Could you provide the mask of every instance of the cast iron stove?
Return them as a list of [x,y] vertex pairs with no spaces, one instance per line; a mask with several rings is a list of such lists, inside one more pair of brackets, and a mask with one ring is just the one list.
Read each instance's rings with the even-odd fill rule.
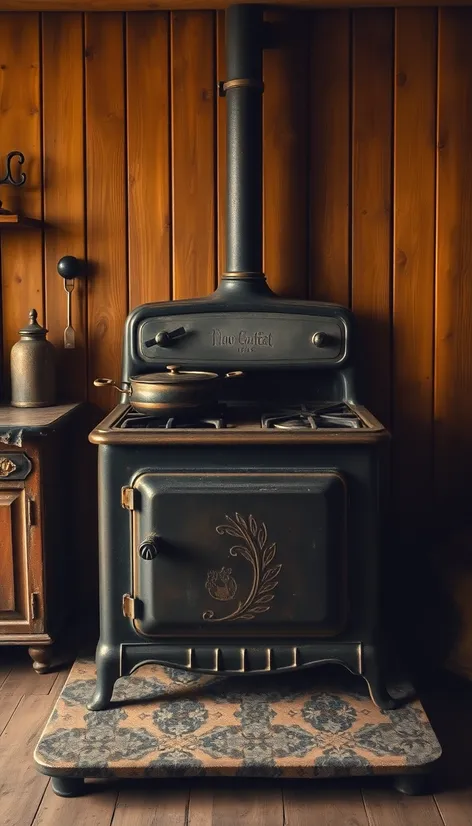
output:
[[295,670],[325,663],[340,663],[367,680],[373,700],[382,708],[393,707],[379,666],[382,652],[378,623],[382,515],[387,474],[388,433],[356,399],[354,322],[350,311],[338,305],[281,299],[271,292],[262,273],[262,12],[259,6],[236,6],[227,11],[227,61],[230,80],[221,86],[227,98],[228,136],[227,268],[215,293],[206,298],[144,305],[133,310],[127,320],[123,344],[122,387],[126,390],[130,377],[164,370],[171,361],[186,370],[243,371],[243,377],[225,383],[218,403],[194,417],[148,415],[135,412],[124,392],[119,403],[90,435],[99,452],[100,580],[101,633],[97,649],[97,688],[89,708],[102,709],[109,705],[115,680],[149,661],[199,672],[247,675]]

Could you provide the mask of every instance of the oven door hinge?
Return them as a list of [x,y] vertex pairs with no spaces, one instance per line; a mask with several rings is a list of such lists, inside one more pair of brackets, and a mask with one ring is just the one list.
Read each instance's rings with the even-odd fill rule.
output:
[[132,619],[136,619],[136,600],[129,594],[124,594],[122,598],[122,606],[123,616]]
[[136,499],[135,494],[135,490],[131,487],[122,487],[121,492],[121,503],[122,507],[127,509],[131,511],[135,510]]
[[32,592],[30,595],[30,614],[31,620],[36,620],[39,616],[39,592]]

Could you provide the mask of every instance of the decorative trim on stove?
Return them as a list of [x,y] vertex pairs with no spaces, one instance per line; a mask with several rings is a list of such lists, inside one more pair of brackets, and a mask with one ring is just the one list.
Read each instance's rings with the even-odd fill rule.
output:
[[[243,545],[233,545],[229,552],[232,557],[241,556],[249,562],[253,569],[253,579],[250,591],[246,599],[239,602],[234,612],[218,618],[213,610],[207,610],[202,615],[203,620],[210,622],[218,622],[240,620],[252,620],[258,615],[268,611],[275,596],[272,592],[278,585],[278,576],[283,564],[270,567],[275,557],[277,549],[276,542],[269,544],[266,525],[262,522],[259,527],[252,514],[246,519],[237,512],[234,518],[226,516],[227,524],[216,526],[216,532],[221,535],[225,534],[243,541]],[[231,576],[233,569],[222,567],[220,571],[208,570],[205,586],[210,595],[216,600],[225,601],[233,599],[237,590],[236,580]]]
[[179,645],[139,643],[121,644],[120,659],[120,676],[129,674],[146,663],[157,663],[170,667],[179,668],[197,673],[218,673],[222,675],[241,674],[259,674],[281,672],[290,672],[315,666],[335,663],[345,666],[353,673],[362,676],[358,669],[358,645],[352,642],[330,643],[316,641],[299,645],[276,643],[270,646],[221,644],[217,646],[209,644]]

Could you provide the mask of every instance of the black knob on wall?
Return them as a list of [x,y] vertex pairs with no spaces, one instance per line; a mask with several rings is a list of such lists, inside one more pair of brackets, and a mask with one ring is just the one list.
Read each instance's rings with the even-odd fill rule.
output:
[[62,278],[70,280],[80,276],[83,271],[83,262],[74,256],[70,255],[65,255],[57,262],[57,271]]

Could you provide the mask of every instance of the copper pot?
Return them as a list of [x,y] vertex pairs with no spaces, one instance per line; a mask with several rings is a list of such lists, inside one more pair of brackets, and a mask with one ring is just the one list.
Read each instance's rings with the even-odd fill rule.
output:
[[121,387],[117,386],[112,379],[104,378],[95,378],[94,385],[99,387],[106,386],[112,386],[121,393],[129,395],[131,405],[138,413],[172,415],[184,412],[193,412],[210,407],[218,401],[222,381],[244,375],[241,371],[232,371],[220,377],[217,373],[200,371],[185,371],[173,365],[166,368],[168,372],[144,374],[139,376],[133,376]]

